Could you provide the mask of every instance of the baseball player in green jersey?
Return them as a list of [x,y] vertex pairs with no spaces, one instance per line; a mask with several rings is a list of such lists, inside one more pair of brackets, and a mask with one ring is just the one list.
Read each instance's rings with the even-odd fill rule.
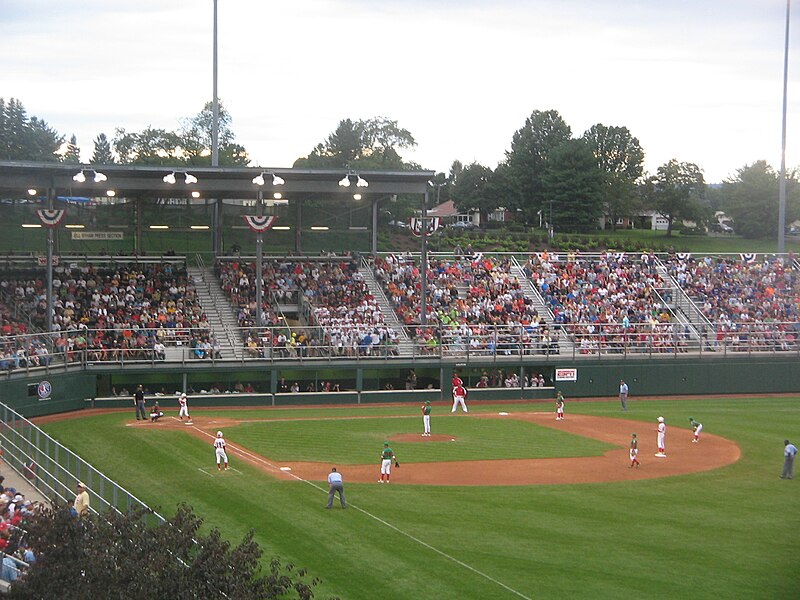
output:
[[639,467],[640,464],[638,460],[638,444],[637,435],[633,432],[631,435],[631,440],[629,450],[629,454],[631,462],[630,467],[633,468],[634,466]]
[[431,436],[430,421],[431,410],[431,405],[430,401],[426,401],[422,408],[423,419],[424,431],[423,436]]
[[691,426],[694,433],[694,439],[691,441],[694,443],[699,443],[700,435],[703,429],[703,425],[692,418],[694,417],[689,417],[690,426]]
[[381,452],[381,478],[378,483],[389,483],[392,461],[396,462],[396,457],[388,442],[384,442],[383,448]]
[[564,410],[565,400],[563,395],[560,389],[557,393],[556,404],[557,413],[556,420],[564,420]]

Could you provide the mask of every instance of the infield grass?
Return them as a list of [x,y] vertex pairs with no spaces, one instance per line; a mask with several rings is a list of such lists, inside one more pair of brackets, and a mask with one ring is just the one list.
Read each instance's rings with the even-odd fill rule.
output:
[[[316,483],[278,481],[233,459],[234,471],[216,473],[211,445],[180,431],[124,427],[131,414],[119,413],[47,424],[45,429],[150,505],[169,513],[183,500],[235,542],[252,526],[267,556],[279,555],[323,579],[316,596],[337,595],[344,599],[617,598],[636,596],[651,598],[797,598],[798,579],[796,539],[800,518],[800,480],[779,481],[784,438],[800,439],[800,398],[713,398],[631,401],[627,412],[622,414],[616,401],[568,402],[567,412],[641,420],[640,436],[654,435],[655,417],[663,414],[670,428],[688,427],[688,415],[704,423],[705,431],[735,440],[742,448],[742,460],[723,469],[669,478],[616,483],[490,487],[447,487],[348,483],[344,468],[349,510],[323,510],[327,489]],[[268,455],[286,451],[285,458],[302,459],[297,453],[337,452],[342,462],[371,462],[385,435],[407,427],[418,433],[419,418],[386,418],[416,412],[394,406],[218,412],[229,418],[367,416],[382,418],[346,420],[349,437],[343,441],[341,427],[327,431],[329,420],[248,423],[226,429],[226,438]],[[544,433],[516,421],[477,419],[459,415],[451,420],[466,440],[485,426],[487,442],[473,454],[540,452],[528,442]],[[470,411],[505,411],[551,410],[551,404],[473,405]],[[391,444],[396,452],[410,452],[402,460],[414,462],[413,452],[438,452],[444,444]],[[434,416],[434,430],[450,431],[449,418]],[[454,453],[479,442],[452,444]],[[553,437],[553,448],[563,448],[563,441]],[[305,428],[313,434],[297,443]],[[586,447],[582,452],[593,453],[603,449]],[[488,435],[495,423],[504,428]]]

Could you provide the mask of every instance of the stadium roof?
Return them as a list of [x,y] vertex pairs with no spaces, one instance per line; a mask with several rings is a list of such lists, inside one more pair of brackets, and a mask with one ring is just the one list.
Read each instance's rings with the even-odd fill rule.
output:
[[[118,197],[150,195],[175,197],[188,196],[194,191],[200,191],[204,197],[217,199],[240,198],[256,198],[259,191],[270,194],[278,191],[285,194],[339,194],[359,192],[365,194],[424,194],[428,188],[428,181],[435,175],[435,171],[368,171],[341,169],[316,170],[312,169],[246,167],[218,167],[115,165],[91,165],[18,161],[0,161],[0,194],[22,196],[31,188],[42,192],[51,188],[57,194],[73,196],[101,196],[112,188]],[[284,185],[272,186],[272,175],[277,175],[285,181]],[[253,179],[264,173],[265,184],[261,186],[253,183]],[[172,184],[165,182],[163,178],[171,173],[175,174],[176,182]],[[197,178],[197,183],[185,184],[187,173]],[[86,181],[80,182],[72,179],[82,170]],[[350,187],[340,186],[339,182],[349,175]],[[356,187],[358,177],[368,183],[368,187]],[[105,180],[95,182],[95,175],[99,172],[106,176]]]

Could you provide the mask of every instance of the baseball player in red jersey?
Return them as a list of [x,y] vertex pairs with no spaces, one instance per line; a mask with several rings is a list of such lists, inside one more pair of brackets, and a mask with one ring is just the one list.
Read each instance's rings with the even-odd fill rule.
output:
[[457,372],[453,374],[452,383],[452,387],[454,388],[458,386],[463,385],[463,382],[459,376]]
[[639,467],[640,463],[638,460],[638,452],[639,454],[638,445],[637,434],[633,433],[631,434],[632,438],[630,443],[629,452],[630,459],[631,461],[630,468],[633,468],[634,466]]
[[222,463],[224,463],[224,469],[227,470],[229,469],[228,459],[226,451],[226,443],[223,437],[223,432],[218,431],[213,445],[215,449],[216,459],[218,470],[222,470]]
[[463,387],[462,383],[453,388],[453,406],[451,412],[456,412],[458,406],[460,405],[464,413],[468,412],[468,410],[465,401],[468,391]]

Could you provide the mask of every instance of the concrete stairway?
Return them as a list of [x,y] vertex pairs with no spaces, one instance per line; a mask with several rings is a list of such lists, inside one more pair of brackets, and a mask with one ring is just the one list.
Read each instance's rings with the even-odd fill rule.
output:
[[188,267],[188,274],[195,286],[198,300],[206,315],[213,337],[219,342],[222,359],[232,359],[242,355],[244,343],[239,337],[237,317],[232,306],[225,296],[210,267]]
[[553,335],[557,337],[560,354],[570,354],[573,350],[574,344],[562,330],[555,325],[552,312],[545,302],[544,298],[534,284],[526,275],[522,267],[516,257],[511,256],[511,272],[518,280],[526,296],[532,301],[533,305],[540,317],[543,317]]
[[381,285],[375,277],[372,265],[367,260],[362,258],[361,264],[359,266],[359,272],[367,285],[370,293],[376,300],[387,325],[394,329],[398,336],[398,354],[401,356],[414,356],[414,351],[413,342],[409,336],[404,326],[400,321],[390,301],[384,292]]

